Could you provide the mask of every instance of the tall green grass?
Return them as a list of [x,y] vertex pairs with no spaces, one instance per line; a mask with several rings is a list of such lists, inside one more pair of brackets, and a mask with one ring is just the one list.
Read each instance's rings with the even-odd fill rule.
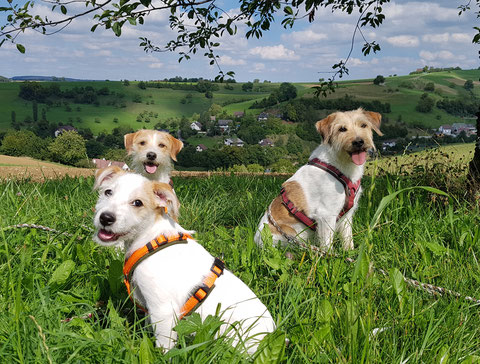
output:
[[[253,236],[259,217],[278,192],[283,179],[270,177],[215,176],[203,179],[175,179],[175,190],[182,204],[180,221],[185,228],[197,230],[197,239],[214,255],[223,256],[227,266],[256,292],[269,308],[278,325],[278,332],[270,336],[254,358],[249,358],[229,345],[229,338],[214,339],[219,320],[211,318],[202,324],[197,315],[190,316],[178,325],[179,340],[176,348],[166,354],[153,346],[154,339],[143,316],[136,312],[126,293],[121,280],[122,256],[118,251],[97,246],[90,238],[91,232],[84,225],[91,226],[96,195],[92,190],[93,179],[67,179],[39,184],[26,181],[4,181],[0,183],[0,277],[0,357],[2,362],[31,363],[246,363],[323,363],[336,362],[435,363],[458,362],[472,363],[480,360],[479,306],[454,297],[434,297],[405,285],[402,276],[441,286],[475,297],[480,298],[480,220],[477,207],[452,193],[449,198],[420,189],[412,189],[398,194],[383,211],[374,230],[369,227],[382,198],[401,189],[416,186],[412,179],[388,176],[375,179],[366,176],[363,184],[364,194],[354,220],[355,251],[341,252],[337,241],[336,252],[341,256],[322,258],[294,247],[276,248],[268,243],[262,250],[253,243]],[[6,226],[19,223],[42,224],[72,235],[29,229],[11,229]],[[390,272],[386,278],[372,267]],[[283,349],[284,335],[290,339],[289,345]],[[349,263],[341,257],[356,258],[356,263]],[[294,259],[285,258],[286,251],[293,253]],[[81,317],[92,312],[93,318]],[[67,323],[64,319],[77,317]]]

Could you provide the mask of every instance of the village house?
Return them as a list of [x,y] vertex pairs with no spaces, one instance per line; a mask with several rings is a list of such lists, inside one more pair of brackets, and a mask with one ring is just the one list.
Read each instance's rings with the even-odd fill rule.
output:
[[242,147],[244,146],[244,142],[241,139],[237,138],[229,138],[224,141],[224,143],[225,145],[230,146]]
[[267,146],[272,147],[274,146],[274,144],[272,140],[268,138],[264,138],[266,139],[263,139],[259,141],[259,145],[263,147]]
[[394,140],[387,140],[382,142],[382,150],[384,150],[384,151],[388,149],[389,148],[395,147],[396,145],[396,141]]
[[96,167],[98,169],[107,168],[105,167],[113,166],[117,166],[123,169],[124,170],[129,170],[129,169],[128,165],[124,162],[107,160],[104,158],[102,159],[94,158],[93,157],[92,162]]
[[263,112],[259,114],[257,118],[257,121],[265,121],[267,120],[269,115],[267,114],[269,113]]
[[444,135],[448,135],[448,136],[452,135],[452,126],[448,125],[443,125],[438,128],[438,132]]
[[195,121],[190,124],[191,131],[192,130],[194,130],[198,132],[202,130],[202,124],[200,122],[196,121]]
[[231,124],[232,124],[233,121],[229,119],[219,120],[218,122],[218,126],[222,132],[223,133],[228,132]]
[[201,144],[200,144],[196,146],[196,152],[202,152],[208,149],[205,145]]
[[56,130],[54,134],[56,138],[57,137],[65,132],[69,131],[73,131],[77,132],[77,129],[72,126],[68,125],[64,125],[66,126],[59,126]]
[[235,111],[233,114],[235,118],[240,118],[244,116],[246,114],[242,111]]

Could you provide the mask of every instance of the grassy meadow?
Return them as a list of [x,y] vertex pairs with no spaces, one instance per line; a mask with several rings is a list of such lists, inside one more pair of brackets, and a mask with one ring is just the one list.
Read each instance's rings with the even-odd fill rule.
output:
[[[69,100],[60,100],[68,102],[68,108],[65,104],[48,106],[44,104],[39,104],[38,111],[40,117],[42,109],[46,109],[47,121],[72,125],[78,128],[90,128],[95,135],[103,131],[108,132],[119,126],[129,126],[135,129],[151,128],[159,122],[164,122],[170,118],[191,118],[193,114],[205,111],[214,103],[220,105],[226,113],[232,114],[236,111],[244,111],[248,113],[257,114],[263,110],[248,109],[255,101],[268,97],[272,90],[279,87],[280,83],[254,83],[254,92],[243,92],[241,83],[230,84],[234,90],[225,89],[225,84],[220,84],[220,89],[212,93],[213,99],[207,99],[203,93],[181,90],[148,88],[143,90],[138,87],[138,82],[132,80],[127,87],[120,81],[85,81],[81,82],[57,82],[62,90],[90,86],[96,89],[107,87],[112,95],[99,96],[99,107],[92,104],[76,104]],[[345,81],[338,82],[338,89],[327,98],[339,98],[349,95],[361,100],[370,101],[375,100],[391,103],[391,113],[383,115],[394,121],[401,119],[409,125],[426,129],[457,122],[465,122],[462,118],[451,115],[435,107],[428,113],[418,113],[415,109],[427,83],[433,82],[435,91],[427,94],[436,101],[445,97],[455,99],[469,99],[471,94],[462,87],[466,80],[474,81],[473,95],[480,97],[480,70],[453,70],[448,71],[400,76],[385,76],[385,84],[378,86],[373,84],[372,79]],[[21,99],[18,95],[20,82],[0,83],[0,132],[11,129],[11,112],[15,111],[17,121],[22,121],[28,116],[32,117],[32,102]],[[314,97],[314,83],[296,83],[298,97]],[[149,122],[136,120],[139,114],[154,114]]]
[[[223,256],[227,267],[247,283],[269,308],[278,326],[277,332],[269,336],[253,359],[230,347],[227,337],[214,338],[219,322],[212,317],[202,324],[195,313],[178,324],[179,339],[177,347],[166,354],[153,346],[154,340],[143,315],[135,310],[122,283],[123,256],[113,249],[97,246],[90,238],[96,194],[92,192],[93,178],[70,178],[42,183],[10,180],[0,181],[0,274],[3,278],[0,284],[0,357],[2,362],[29,363],[288,363],[448,363],[476,363],[480,361],[479,304],[452,297],[435,297],[406,285],[402,276],[454,290],[480,299],[480,217],[477,203],[458,192],[465,189],[465,177],[453,175],[447,196],[416,187],[430,182],[420,176],[397,176],[384,172],[377,176],[378,166],[363,181],[364,192],[354,222],[355,251],[341,252],[338,241],[335,250],[340,256],[322,258],[295,247],[276,248],[267,242],[263,250],[254,245],[253,236],[258,220],[271,200],[276,196],[284,179],[264,176],[214,176],[207,178],[175,178],[175,190],[182,204],[180,222],[185,228],[197,230],[197,239],[214,255]],[[47,225],[59,232],[49,232],[26,228],[7,228],[20,223]],[[389,273],[387,278],[373,267],[380,268]],[[385,196],[391,196],[389,204],[380,203]],[[348,263],[343,257],[355,258],[356,263]],[[286,257],[286,251],[293,253],[293,260]],[[284,348],[284,336],[291,341]]]

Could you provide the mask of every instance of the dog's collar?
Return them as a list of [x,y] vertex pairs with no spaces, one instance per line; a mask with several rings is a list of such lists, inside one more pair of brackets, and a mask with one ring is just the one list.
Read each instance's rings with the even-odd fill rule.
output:
[[[123,269],[124,281],[129,296],[133,300],[131,289],[130,279],[136,266],[142,261],[153,254],[163,249],[176,244],[183,243],[187,243],[187,239],[193,239],[189,234],[178,232],[180,233],[170,236],[160,235],[142,247],[133,252],[125,261]],[[224,262],[216,257],[209,272],[200,285],[196,286],[183,306],[180,311],[180,319],[188,315],[196,309],[203,302],[214,287],[215,280],[222,275],[224,270]],[[148,310],[138,303],[134,301],[139,308],[147,314]]]
[[[354,205],[355,198],[361,183],[361,179],[354,183],[338,169],[332,165],[322,161],[317,158],[308,161],[308,165],[312,165],[325,171],[334,177],[344,186],[345,192],[345,204],[337,217],[337,221],[351,209]],[[295,207],[293,203],[288,197],[284,188],[282,188],[280,194],[283,204],[291,214],[310,229],[314,231],[316,230],[317,223]]]

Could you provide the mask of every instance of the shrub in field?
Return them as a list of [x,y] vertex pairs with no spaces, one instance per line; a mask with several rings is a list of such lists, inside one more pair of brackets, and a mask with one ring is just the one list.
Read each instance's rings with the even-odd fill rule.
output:
[[48,159],[49,155],[48,146],[48,139],[44,140],[36,135],[31,131],[25,130],[13,131],[8,132],[3,139],[2,144],[0,147],[0,152],[7,155],[14,156],[27,156],[39,159]]
[[79,161],[87,156],[86,150],[85,141],[81,135],[74,131],[67,131],[55,138],[48,148],[52,156],[52,160],[65,164],[71,165],[75,165]]

